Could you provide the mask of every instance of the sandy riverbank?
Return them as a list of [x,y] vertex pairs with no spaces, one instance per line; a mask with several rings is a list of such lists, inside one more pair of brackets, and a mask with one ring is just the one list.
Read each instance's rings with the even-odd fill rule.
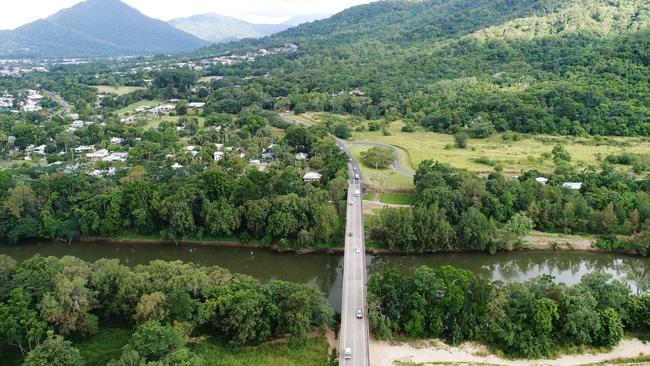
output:
[[402,344],[374,341],[370,345],[370,366],[394,366],[396,361],[409,362],[430,366],[443,364],[484,364],[510,366],[574,366],[601,363],[617,360],[634,358],[650,354],[650,343],[645,343],[637,339],[627,339],[622,341],[610,352],[593,354],[589,353],[562,356],[551,360],[512,360],[504,359],[490,353],[486,347],[473,343],[466,343],[458,347],[450,346],[438,341],[425,341],[416,343]]

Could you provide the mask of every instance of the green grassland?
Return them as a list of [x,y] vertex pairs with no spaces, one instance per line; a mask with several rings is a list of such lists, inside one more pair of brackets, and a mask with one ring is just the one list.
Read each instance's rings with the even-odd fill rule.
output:
[[98,93],[107,94],[112,94],[120,96],[126,94],[139,90],[144,89],[143,87],[123,86],[115,86],[117,87],[106,85],[101,85],[97,86],[92,86],[97,89]]
[[[382,131],[366,132],[354,132],[352,139],[359,142],[375,142],[393,145],[405,151],[405,154],[400,154],[400,163],[406,168],[416,168],[424,160],[431,159],[482,174],[493,172],[496,166],[502,166],[504,174],[515,175],[533,169],[545,172],[554,171],[555,165],[549,155],[556,144],[562,144],[571,154],[573,164],[579,167],[585,167],[591,164],[599,164],[606,156],[626,152],[647,155],[650,151],[650,139],[639,137],[586,137],[539,135],[512,133],[497,133],[485,139],[469,139],[467,149],[455,148],[453,135],[429,132],[417,127],[415,132],[409,133],[400,131],[405,124],[401,121],[396,121],[389,124],[387,136]],[[321,113],[309,113],[300,117],[315,124],[325,115]],[[619,170],[630,171],[630,166],[616,166]],[[345,120],[352,118],[348,116],[334,116]]]
[[135,109],[141,107],[146,106],[153,107],[164,103],[163,101],[158,99],[153,99],[155,100],[145,100],[134,103],[123,108],[115,112],[119,116],[131,115],[135,113]]
[[380,202],[385,204],[408,205],[413,205],[414,201],[414,196],[410,195],[403,194],[387,193],[381,193],[380,198]]
[[[544,153],[550,154],[555,144],[561,144],[568,150],[577,166],[586,166],[590,164],[597,164],[608,155],[617,154],[624,152],[643,154],[650,152],[650,143],[648,139],[633,137],[610,137],[602,138],[592,137],[588,138],[540,135],[517,134],[518,142],[507,137],[515,134],[497,134],[485,139],[470,139],[466,150],[453,147],[454,141],[453,136],[419,130],[412,133],[402,132],[403,123],[398,121],[390,124],[388,130],[390,135],[385,137],[382,131],[354,133],[353,138],[358,141],[378,142],[393,145],[406,150],[413,166],[419,165],[423,160],[431,159],[480,173],[488,173],[494,171],[495,166],[501,166],[506,174],[516,175],[528,170],[535,169],[546,172],[552,171],[555,167],[552,159],[543,157]],[[620,169],[629,170],[621,165]]]
[[[397,191],[410,190],[414,189],[413,179],[412,178],[399,173],[390,168],[374,170],[374,168],[370,168],[360,163],[361,172],[363,177],[363,182],[368,186],[373,189],[384,191]],[[361,153],[369,149],[369,147],[359,146],[351,146],[350,151],[356,160],[361,162]]]
[[[210,337],[200,338],[195,342],[191,342],[187,345],[204,359],[206,365],[217,366],[251,366],[256,365],[281,366],[320,366],[328,364],[328,344],[325,336],[319,336],[307,340],[303,345],[290,345],[283,341],[275,342],[256,346],[233,348],[220,341]],[[128,342],[131,336],[131,330],[120,328],[105,327],[100,329],[99,333],[83,341],[75,343],[85,361],[85,366],[105,366],[110,360],[119,359],[123,348]],[[14,349],[0,349],[0,354],[3,354],[0,364],[8,366],[16,366],[22,363],[21,353]]]
[[232,348],[212,339],[205,340],[193,347],[195,352],[203,357],[207,365],[216,366],[251,366],[255,365],[278,366],[322,366],[328,364],[328,343],[324,336],[307,340],[304,345],[291,346],[283,342],[264,344],[259,346],[239,348]]

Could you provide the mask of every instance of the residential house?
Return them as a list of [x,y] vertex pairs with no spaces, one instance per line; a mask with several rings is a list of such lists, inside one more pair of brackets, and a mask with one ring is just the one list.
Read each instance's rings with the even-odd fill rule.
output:
[[74,149],[75,152],[80,154],[82,153],[86,153],[90,152],[95,151],[95,146],[93,145],[83,145]]
[[102,157],[102,161],[109,162],[124,162],[126,161],[128,157],[128,153],[126,152],[115,152],[103,158]]
[[581,190],[583,183],[581,182],[565,182],[564,184],[563,182],[562,188],[570,190]]
[[87,158],[93,161],[98,161],[103,159],[110,155],[109,151],[106,149],[102,149],[95,152],[86,154]]
[[537,177],[536,180],[537,183],[544,185],[546,185],[548,181],[548,179],[544,177]]
[[119,145],[123,143],[125,139],[117,137],[113,137],[112,139],[111,137],[110,143],[115,145]]
[[203,108],[205,107],[206,103],[196,102],[191,102],[193,103],[189,103],[188,106],[190,108],[198,109]]
[[303,176],[303,180],[306,182],[320,182],[322,176],[320,173],[314,172],[308,172]]

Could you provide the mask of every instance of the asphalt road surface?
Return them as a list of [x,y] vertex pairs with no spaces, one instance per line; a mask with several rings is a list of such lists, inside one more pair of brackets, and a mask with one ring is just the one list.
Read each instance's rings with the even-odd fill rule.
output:
[[[339,364],[346,366],[369,366],[369,329],[367,317],[366,294],[366,264],[362,202],[361,179],[355,180],[355,174],[360,174],[357,163],[353,158],[350,164],[350,180],[349,184],[344,265],[343,274],[343,287],[341,316]],[[357,309],[361,309],[363,315],[360,320],[357,316]],[[348,348],[351,352],[351,357],[347,360],[345,353]],[[340,142],[338,143],[347,153],[347,146]],[[359,196],[355,195],[359,191]]]
[[[362,179],[358,163],[352,156],[345,141],[337,139],[337,145],[350,157],[349,172],[349,182],[345,247],[342,294],[341,325],[339,336],[340,343],[339,354],[339,365],[344,366],[369,366],[369,326],[367,318],[366,291],[366,263],[362,199],[363,201]],[[284,114],[280,116],[287,122],[301,124],[301,123]],[[362,318],[357,318],[357,312],[360,308],[362,312]],[[346,358],[346,349],[351,351],[350,358]],[[359,173],[359,179],[354,178]]]

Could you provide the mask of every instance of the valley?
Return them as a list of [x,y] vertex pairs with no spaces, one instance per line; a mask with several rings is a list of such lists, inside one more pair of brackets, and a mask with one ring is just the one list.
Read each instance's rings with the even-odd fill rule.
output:
[[650,334],[650,88],[650,8],[644,0],[396,0],[333,2],[313,1],[281,6],[274,0],[219,4],[166,2],[155,5],[117,0],[76,0],[51,16],[0,33],[0,64],[0,365],[120,366],[135,365],[418,365],[484,363],[507,365],[647,362],[645,341]]

